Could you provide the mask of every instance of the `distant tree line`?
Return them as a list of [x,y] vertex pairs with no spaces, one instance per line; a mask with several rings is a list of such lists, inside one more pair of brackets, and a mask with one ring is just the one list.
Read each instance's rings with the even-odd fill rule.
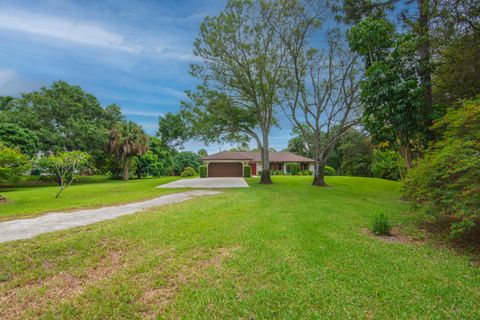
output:
[[37,91],[24,93],[19,98],[7,97],[0,97],[0,144],[4,150],[0,156],[0,171],[8,171],[1,179],[0,183],[12,183],[28,173],[45,177],[50,176],[63,188],[73,182],[71,178],[79,174],[110,174],[112,177],[127,180],[132,177],[160,176],[180,174],[187,165],[197,170],[200,164],[198,155],[190,152],[179,152],[188,137],[187,131],[180,116],[169,114],[159,117],[159,129],[156,136],[151,137],[147,135],[141,126],[134,122],[126,120],[122,114],[120,106],[113,104],[102,107],[96,97],[86,92],[79,86],[71,85],[64,81],[56,81],[48,87],[43,87]]

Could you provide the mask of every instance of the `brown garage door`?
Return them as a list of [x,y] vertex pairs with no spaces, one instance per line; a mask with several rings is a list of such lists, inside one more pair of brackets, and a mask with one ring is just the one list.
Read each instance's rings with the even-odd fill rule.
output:
[[242,177],[242,164],[240,163],[210,163],[208,169],[208,176],[211,177]]

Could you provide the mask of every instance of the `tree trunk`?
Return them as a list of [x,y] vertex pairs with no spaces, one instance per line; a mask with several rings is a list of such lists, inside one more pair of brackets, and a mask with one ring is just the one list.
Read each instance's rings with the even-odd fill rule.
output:
[[431,68],[430,27],[429,25],[431,17],[431,9],[430,0],[418,0],[419,9],[418,32],[421,41],[419,49],[419,65],[420,81],[425,89],[424,98],[425,107],[424,111],[427,121],[426,125],[430,127],[433,121],[432,116],[433,111],[432,82],[431,75],[432,71]]
[[407,171],[411,169],[412,165],[411,151],[410,146],[406,145],[407,146],[402,145],[401,148],[401,153],[405,161],[405,166],[406,164]]
[[273,183],[271,179],[270,172],[269,150],[268,136],[268,132],[267,134],[263,133],[263,146],[261,147],[262,169],[262,173],[260,181],[260,184],[271,184]]
[[325,175],[324,170],[325,166],[325,162],[317,158],[315,161],[314,168],[314,178],[312,184],[314,186],[327,186],[324,179]]
[[128,181],[129,175],[129,163],[128,159],[125,159],[123,166],[123,179],[124,181]]

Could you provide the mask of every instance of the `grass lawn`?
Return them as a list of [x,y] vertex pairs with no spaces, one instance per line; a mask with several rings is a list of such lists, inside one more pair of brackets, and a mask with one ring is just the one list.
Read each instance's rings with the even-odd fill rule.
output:
[[113,180],[105,176],[95,176],[91,177],[81,177],[78,182],[62,192],[59,198],[55,200],[55,196],[58,189],[58,185],[23,186],[0,188],[0,194],[8,198],[9,202],[0,205],[0,221],[9,220],[17,218],[23,218],[35,216],[46,212],[66,210],[70,210],[78,208],[91,208],[143,200],[156,197],[164,194],[182,191],[185,190],[165,189],[155,189],[156,186],[179,179],[179,177],[167,177],[152,179],[133,180],[126,182],[118,180]]
[[[0,244],[0,318],[89,319],[181,318],[188,319],[480,319],[480,270],[469,259],[448,249],[430,244],[389,243],[366,234],[361,230],[369,225],[371,214],[385,209],[396,222],[408,220],[407,205],[399,200],[399,183],[375,179],[340,177],[328,177],[329,189],[309,186],[310,177],[275,177],[273,186],[257,185],[258,179],[250,178],[251,188],[227,190],[221,195],[200,198],[84,227],[39,236],[31,240]],[[144,192],[149,193],[148,182],[136,182],[144,185]]]

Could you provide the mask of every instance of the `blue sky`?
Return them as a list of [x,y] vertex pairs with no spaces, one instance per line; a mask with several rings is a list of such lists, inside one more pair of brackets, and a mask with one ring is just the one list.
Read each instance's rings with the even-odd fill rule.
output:
[[[193,88],[196,83],[188,73],[189,65],[196,60],[192,53],[193,42],[198,33],[200,23],[206,15],[216,15],[224,6],[227,0],[131,0],[127,1],[109,0],[104,1],[70,0],[1,0],[0,6],[0,95],[17,95],[21,92],[34,90],[60,79],[79,85],[99,98],[102,105],[118,103],[127,117],[141,124],[149,134],[155,134],[158,115],[179,110],[180,100],[185,99],[184,90]],[[271,147],[278,149],[286,148],[291,128],[282,120],[282,129],[274,129],[271,135]],[[201,143],[192,141],[187,144],[186,149],[195,151],[205,146]],[[207,149],[210,153],[229,146],[210,145]]]

